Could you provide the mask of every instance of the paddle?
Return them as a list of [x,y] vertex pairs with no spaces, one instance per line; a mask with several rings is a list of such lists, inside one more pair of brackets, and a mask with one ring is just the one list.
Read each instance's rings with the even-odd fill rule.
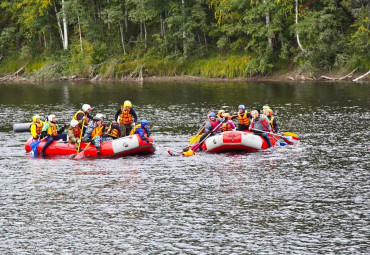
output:
[[194,136],[190,138],[189,139],[190,145],[192,145],[197,142],[198,142],[202,135],[202,132],[203,134],[205,128],[206,122],[205,122],[199,132]]
[[84,153],[89,146],[95,138],[99,133],[102,130],[103,126],[101,126],[98,131],[92,139],[86,146],[83,151],[82,151],[78,153],[74,156],[72,156],[72,159],[79,160],[83,158],[85,156]]
[[79,138],[80,142],[78,145],[78,147],[77,154],[78,154],[80,150],[80,147],[82,139],[83,130],[84,126],[85,119],[84,117],[82,124],[82,126],[80,136],[80,140]]
[[30,145],[31,149],[32,149],[31,154],[33,157],[37,157],[37,148],[39,144],[40,144],[42,140],[46,139],[48,137],[44,137],[44,138],[40,140],[40,139],[37,140],[32,142]]
[[283,132],[282,135],[285,136],[289,136],[293,137],[298,138],[298,134],[291,132]]
[[214,132],[216,132],[223,123],[223,121],[226,119],[222,119],[224,120],[220,122],[207,136],[202,139],[203,140],[197,143],[192,146],[191,145],[191,150],[195,152],[199,149],[203,142]]
[[[272,136],[275,136],[283,140],[285,140],[283,141],[290,145],[292,145],[295,143],[287,137],[280,135],[276,134],[272,134]],[[253,128],[250,130],[257,131],[269,134],[269,132],[257,129],[253,129]]]

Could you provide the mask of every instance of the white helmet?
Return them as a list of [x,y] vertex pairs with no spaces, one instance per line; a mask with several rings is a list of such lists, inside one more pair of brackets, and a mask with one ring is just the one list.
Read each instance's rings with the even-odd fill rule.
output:
[[74,120],[71,120],[70,124],[73,128],[80,123],[78,121],[73,119]]
[[52,121],[53,118],[56,117],[54,114],[52,114],[48,116],[48,121]]
[[82,111],[86,112],[90,109],[92,109],[90,105],[88,104],[83,104],[82,107]]
[[97,113],[95,117],[100,118],[98,119],[104,118],[104,115],[99,113],[98,114]]

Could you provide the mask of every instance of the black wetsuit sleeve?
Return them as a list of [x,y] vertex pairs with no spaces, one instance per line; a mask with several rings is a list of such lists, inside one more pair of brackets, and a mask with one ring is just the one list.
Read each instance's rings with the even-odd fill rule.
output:
[[93,120],[94,116],[93,116],[89,113],[88,112],[87,117],[91,120]]
[[133,111],[135,110],[131,108],[130,110],[130,114],[134,117],[134,120],[133,120],[136,124],[137,122],[137,116],[135,111]]
[[121,108],[119,108],[116,113],[114,119],[116,122],[118,118],[121,113]]

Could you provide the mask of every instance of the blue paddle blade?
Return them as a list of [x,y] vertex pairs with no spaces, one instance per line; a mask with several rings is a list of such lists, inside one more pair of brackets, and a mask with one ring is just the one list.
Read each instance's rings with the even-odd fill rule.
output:
[[280,146],[285,146],[286,144],[287,143],[281,142],[280,141]]
[[32,150],[32,156],[35,157],[37,156],[37,148],[41,141],[39,140],[35,141],[30,144],[30,146]]

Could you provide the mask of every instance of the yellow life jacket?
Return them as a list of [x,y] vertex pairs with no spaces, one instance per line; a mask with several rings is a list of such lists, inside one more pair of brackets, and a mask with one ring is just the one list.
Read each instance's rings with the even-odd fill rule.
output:
[[110,136],[117,138],[120,136],[120,130],[116,128],[112,128],[112,124],[111,124],[107,131],[107,134]]
[[131,113],[130,115],[130,110],[132,109],[126,110],[123,109],[126,107],[121,107],[120,123],[123,124],[128,125],[126,124],[131,124],[133,121]]
[[245,114],[242,114],[238,113],[238,116],[239,124],[244,125],[248,125],[250,124],[250,120],[247,115],[249,113],[245,112],[243,113]]
[[47,121],[47,124],[49,124],[49,129],[48,127],[47,133],[49,136],[53,136],[53,137],[58,135],[57,125],[52,123],[53,122]]
[[81,121],[82,120],[78,120],[77,116],[82,113],[86,119],[87,115],[87,114],[81,110],[80,110],[78,111],[77,111],[75,115],[74,115],[72,119],[75,120]]
[[223,123],[222,126],[222,131],[231,131],[232,130],[231,125],[227,122],[228,123]]
[[131,135],[135,134],[137,128],[141,128],[141,124],[137,124],[130,132],[129,135]]
[[183,153],[184,156],[191,156],[195,155],[194,151],[190,149],[184,152]]
[[271,124],[271,129],[274,130],[274,125],[273,124],[274,118],[272,115],[270,120],[269,118],[270,126]]
[[95,137],[95,135],[98,136],[102,136],[103,134],[102,127],[100,126],[98,126],[94,128],[91,134],[91,137]]
[[[36,122],[32,122],[30,126],[31,136],[32,134],[33,138],[37,138],[37,135],[41,134],[44,124],[43,122],[38,123]],[[34,126],[35,126],[35,129],[31,128]]]

